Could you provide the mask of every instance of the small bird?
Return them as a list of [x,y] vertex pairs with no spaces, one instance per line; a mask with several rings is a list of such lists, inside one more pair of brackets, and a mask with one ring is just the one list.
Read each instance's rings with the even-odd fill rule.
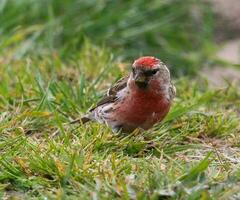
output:
[[138,128],[146,130],[151,128],[155,124],[161,121],[168,113],[171,105],[176,93],[176,90],[174,86],[171,82],[169,70],[163,62],[155,57],[145,56],[146,57],[141,57],[134,61],[132,66],[132,70],[128,76],[124,77],[115,83],[107,92],[94,108],[90,109],[88,113],[80,120],[83,123],[93,120],[98,122],[107,124],[114,132],[118,132],[129,133]]

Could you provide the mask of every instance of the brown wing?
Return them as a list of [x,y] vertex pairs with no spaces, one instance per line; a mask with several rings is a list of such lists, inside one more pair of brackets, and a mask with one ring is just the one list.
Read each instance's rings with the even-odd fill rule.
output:
[[117,94],[120,90],[124,89],[127,85],[127,81],[129,77],[130,76],[125,76],[127,77],[124,77],[117,81],[107,92],[103,97],[97,104],[95,107],[89,110],[90,112],[94,110],[95,108],[99,106],[107,103],[114,102],[117,98]]

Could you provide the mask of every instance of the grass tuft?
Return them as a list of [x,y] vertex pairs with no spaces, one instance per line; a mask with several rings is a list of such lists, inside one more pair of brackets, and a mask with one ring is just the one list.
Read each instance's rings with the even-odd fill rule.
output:
[[[1,136],[0,143],[1,158],[0,163],[0,188],[2,198],[14,197],[19,196],[26,199],[33,198],[41,199],[46,198],[88,199],[93,198],[110,199],[114,198],[123,199],[154,199],[158,198],[181,199],[210,199],[234,196],[238,189],[232,186],[239,184],[239,171],[237,167],[239,152],[238,148],[239,144],[239,91],[234,85],[222,90],[216,90],[210,89],[205,81],[201,80],[195,81],[185,78],[174,81],[177,88],[178,94],[172,109],[167,118],[153,129],[143,133],[135,132],[127,136],[115,135],[106,126],[92,123],[81,126],[64,124],[70,120],[80,116],[99,99],[110,83],[123,74],[127,73],[127,68],[121,68],[126,64],[115,62],[108,50],[93,46],[88,42],[75,58],[71,58],[65,62],[60,59],[57,54],[43,57],[35,57],[19,60],[9,60],[0,67],[1,78],[0,89],[1,98],[0,105],[1,110],[0,123]],[[88,54],[94,54],[98,61],[88,58]],[[97,68],[84,68],[98,64]],[[80,56],[82,62],[76,62]]]

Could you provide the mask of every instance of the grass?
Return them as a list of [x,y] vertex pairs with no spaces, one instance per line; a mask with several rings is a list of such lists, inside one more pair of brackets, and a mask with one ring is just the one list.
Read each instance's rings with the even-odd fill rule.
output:
[[[189,0],[185,1],[177,0],[152,0],[151,2],[144,0],[113,1],[105,0],[100,1],[92,0],[84,0],[80,1],[76,0],[61,1],[57,0],[43,0],[39,1],[33,0],[2,0],[0,3],[0,32],[3,36],[0,45],[1,49],[7,46],[15,47],[15,57],[21,58],[27,55],[37,54],[38,55],[46,54],[44,47],[50,48],[53,52],[57,48],[61,59],[67,59],[75,54],[83,45],[86,37],[96,45],[106,45],[119,56],[119,60],[131,60],[136,57],[142,55],[152,55],[160,57],[172,67],[172,71],[174,75],[191,74],[195,74],[199,67],[206,63],[212,62],[212,54],[214,51],[214,45],[212,41],[213,19],[212,13],[210,7],[206,2],[195,0]],[[27,9],[29,12],[22,12]]]
[[[213,22],[210,7],[201,1],[191,0],[186,1],[170,0],[163,1],[155,0],[150,4],[146,0],[120,2],[116,1],[83,1],[71,0],[67,1],[51,0],[46,1],[24,0],[1,0],[0,5],[0,155],[0,199],[184,199],[195,200],[221,199],[240,199],[240,170],[239,165],[240,127],[239,123],[240,109],[240,93],[238,85],[229,85],[223,89],[212,89],[204,78],[189,76],[195,74],[204,64],[213,62],[215,48],[212,39]],[[135,132],[126,136],[113,134],[106,126],[93,123],[83,125],[67,124],[72,120],[81,116],[100,99],[106,89],[115,81],[128,72],[133,58],[145,54],[156,55],[168,64],[174,77],[181,76],[173,80],[177,88],[177,96],[170,112],[164,121],[151,130],[141,133]]]
[[0,128],[1,132],[0,143],[0,194],[2,199],[12,198],[25,199],[205,199],[239,199],[240,170],[238,165],[240,152],[239,122],[240,90],[233,85],[221,90],[210,89],[205,79],[193,80],[188,77],[174,80],[178,94],[170,113],[163,123],[151,130],[140,134],[136,132],[127,136],[115,135],[106,126],[93,123],[80,126],[65,123],[82,115],[90,107],[97,102],[107,87],[119,77],[127,73],[130,63],[120,63],[115,60],[108,49],[94,46],[88,41],[75,57],[62,62],[57,52],[44,56],[33,56],[22,59],[13,59],[11,50],[5,52],[1,57],[0,106]]

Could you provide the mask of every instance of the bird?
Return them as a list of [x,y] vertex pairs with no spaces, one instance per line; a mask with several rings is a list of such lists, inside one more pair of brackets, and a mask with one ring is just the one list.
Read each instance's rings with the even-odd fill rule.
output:
[[144,56],[135,60],[132,65],[130,74],[122,78],[110,87],[100,101],[83,116],[80,120],[83,124],[91,121],[95,121],[102,124],[105,124],[111,128],[114,133],[130,133],[137,129],[147,130],[151,128],[156,124],[162,121],[169,111],[176,93],[176,89],[171,81],[170,72],[166,65],[158,58],[151,56]]

